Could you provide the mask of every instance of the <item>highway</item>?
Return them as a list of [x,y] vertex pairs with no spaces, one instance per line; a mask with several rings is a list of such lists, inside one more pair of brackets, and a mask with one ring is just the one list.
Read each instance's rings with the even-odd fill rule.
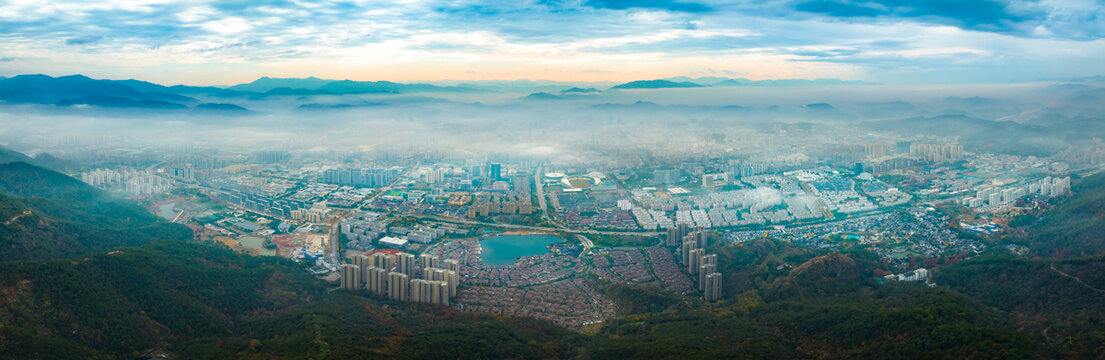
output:
[[442,222],[470,225],[478,225],[490,227],[494,227],[540,231],[555,232],[564,232],[576,234],[625,235],[650,236],[656,236],[660,234],[659,232],[651,232],[641,231],[637,232],[629,231],[607,231],[587,229],[586,230],[578,229],[531,226],[525,225],[507,224],[483,222],[462,219],[423,215],[413,215],[417,218],[432,220]]
[[544,165],[535,171],[534,178],[534,184],[539,204],[539,208],[542,214],[542,216],[548,223],[553,223],[550,218],[547,212],[546,200],[543,189],[543,183],[542,179],[544,172]]
[[[557,231],[573,232],[571,230],[560,224],[552,220],[548,214],[545,194],[543,188],[543,178],[545,171],[544,165],[535,171],[534,178],[534,184],[538,200],[538,204],[543,218],[547,223],[558,225]],[[584,248],[584,251],[579,255],[582,256],[590,249],[594,247],[593,242],[585,236],[579,234],[575,234],[577,239],[580,241]]]
[[[326,247],[332,259],[336,261],[340,255],[339,247],[340,241],[339,237],[340,233],[340,225],[345,219],[353,214],[353,211],[344,211],[335,217],[334,221],[331,225],[330,236],[330,246]],[[371,203],[381,195],[390,191],[391,187],[403,177],[397,175],[396,178],[377,191],[370,197],[366,197],[355,209],[360,210],[364,210],[366,205]],[[411,166],[410,169],[416,168],[416,166]]]

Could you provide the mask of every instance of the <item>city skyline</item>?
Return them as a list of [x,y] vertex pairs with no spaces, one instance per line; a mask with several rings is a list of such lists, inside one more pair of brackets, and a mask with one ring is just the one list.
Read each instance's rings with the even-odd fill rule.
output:
[[825,359],[1105,359],[1105,46],[1105,0],[540,0],[484,2],[465,0],[4,0],[0,2],[0,250],[0,359],[364,359]]

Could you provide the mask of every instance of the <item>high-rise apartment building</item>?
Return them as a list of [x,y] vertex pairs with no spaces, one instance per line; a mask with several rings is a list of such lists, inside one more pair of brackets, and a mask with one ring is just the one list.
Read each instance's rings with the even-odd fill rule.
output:
[[716,272],[717,268],[716,264],[704,264],[700,266],[699,275],[699,290],[706,292],[707,279],[706,279],[708,275]]
[[422,279],[415,279],[410,281],[410,300],[417,302],[429,302],[429,281]]
[[501,164],[497,163],[491,163],[489,167],[489,172],[488,177],[494,180],[499,180],[501,177],[502,173]]
[[388,273],[388,293],[390,298],[394,300],[404,301],[408,299],[409,285],[409,280],[408,275],[397,272]]
[[451,259],[447,259],[442,261],[442,268],[453,271],[459,273],[459,263],[457,260]]
[[388,277],[387,279],[388,272],[381,268],[369,266],[366,270],[366,289],[371,292],[380,295],[388,294],[387,285]]
[[439,258],[433,255],[429,254],[421,254],[420,259],[422,268],[435,268],[439,267],[438,262],[439,262]]
[[396,267],[395,271],[406,275],[410,277],[414,275],[415,256],[411,254],[407,253],[401,253],[396,255]]
[[690,252],[688,267],[688,272],[692,274],[697,274],[700,269],[702,256],[706,253],[704,249],[695,249]]
[[706,284],[704,292],[704,297],[706,301],[716,301],[720,299],[722,294],[722,274],[715,272],[706,276]]
[[352,290],[358,289],[361,282],[361,272],[360,267],[352,264],[343,264],[341,267],[341,288]]
[[684,238],[689,234],[690,230],[689,225],[685,223],[679,223],[674,227],[667,229],[667,244],[672,247],[679,246],[682,242]]
[[708,236],[709,232],[704,230],[700,230],[687,234],[683,239],[683,241],[694,241],[696,244],[696,248],[705,249],[708,247]]
[[681,250],[682,260],[681,258],[683,264],[689,264],[692,252],[697,249],[697,243],[694,241],[683,241]]
[[392,255],[383,253],[374,253],[371,258],[371,265],[376,267],[390,271],[393,267],[394,260]]

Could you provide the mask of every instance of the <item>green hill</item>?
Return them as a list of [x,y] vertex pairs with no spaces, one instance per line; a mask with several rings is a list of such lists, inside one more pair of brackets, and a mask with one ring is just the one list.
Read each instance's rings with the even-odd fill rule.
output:
[[3,357],[28,358],[73,358],[94,355],[109,357],[136,357],[140,351],[157,346],[160,342],[173,339],[234,334],[234,319],[301,304],[322,292],[322,285],[292,263],[281,259],[240,256],[229,250],[177,242],[166,242],[143,248],[123,248],[115,251],[66,260],[39,262],[7,262],[0,265],[0,287],[5,295],[0,304],[0,347]]
[[961,295],[916,284],[877,284],[868,280],[863,291],[823,296],[795,297],[766,301],[754,292],[718,304],[706,305],[691,301],[691,307],[619,317],[603,325],[594,336],[573,332],[546,321],[460,312],[452,308],[412,303],[399,303],[345,290],[325,291],[324,285],[288,259],[243,256],[224,248],[181,242],[163,242],[140,248],[129,248],[66,260],[2,263],[0,269],[0,358],[115,358],[165,352],[181,358],[229,359],[234,358],[575,358],[587,359],[630,358],[860,358],[989,357],[1022,358],[1037,355],[1035,339],[1008,327],[981,305]]
[[135,358],[151,350],[167,351],[183,358],[396,358],[563,358],[571,354],[573,342],[567,330],[545,321],[463,313],[451,308],[374,299],[342,290],[327,294],[324,285],[291,260],[240,255],[228,249],[185,242],[163,242],[140,248],[128,248],[71,259],[40,262],[6,262],[0,266],[0,358]]
[[1012,321],[973,299],[953,291],[930,288],[918,283],[879,283],[873,274],[882,264],[873,254],[863,251],[840,253],[804,248],[776,240],[762,239],[739,245],[714,245],[710,251],[718,253],[725,284],[726,299],[716,304],[698,304],[694,309],[659,312],[621,317],[607,323],[586,347],[597,358],[621,357],[646,358],[853,358],[1027,358],[1041,355],[1037,339],[1016,329]]
[[768,358],[792,359],[799,358],[1028,358],[1039,355],[1035,339],[1008,327],[1002,320],[992,318],[990,311],[967,297],[949,291],[930,289],[919,284],[887,284],[880,286],[869,286],[862,292],[847,295],[763,302],[755,293],[736,303],[723,303],[687,312],[666,312],[618,318],[610,321],[588,345],[588,350],[598,358],[706,358],[710,357],[759,359]]
[[1026,245],[1036,254],[1048,257],[1071,257],[1090,256],[1105,253],[1105,172],[1084,178],[1072,186],[1072,195],[1058,199],[1056,206],[1045,212],[1042,218],[1037,222],[1028,226],[1026,230],[1027,235],[1017,241]]
[[0,147],[0,163],[8,163],[21,161],[26,162],[30,162],[34,160],[32,158],[19,152],[11,150],[6,148]]
[[[1052,284],[1040,287],[1054,293],[1009,297],[998,288],[1016,286],[984,278],[994,271],[967,260],[958,274],[940,272],[940,279],[953,289],[931,288],[918,283],[880,283],[867,274],[877,265],[861,253],[831,254],[767,240],[746,246],[717,246],[725,254],[720,263],[742,258],[748,263],[723,270],[731,278],[750,271],[753,282],[730,289],[726,300],[712,304],[641,288],[614,290],[616,299],[651,298],[668,306],[649,308],[605,322],[591,335],[570,331],[547,321],[461,312],[449,307],[396,302],[346,290],[330,291],[291,260],[245,256],[220,247],[182,242],[166,242],[63,260],[0,263],[0,358],[114,358],[164,352],[180,358],[230,359],[237,358],[572,358],[589,359],[626,358],[1028,358],[1101,354],[1099,337],[1093,331],[1077,336],[1067,335],[1081,326],[1077,319],[1093,323],[1097,308],[1092,288],[1101,285],[1103,272],[1090,262],[1064,262],[1056,268],[1085,281],[1081,291],[1047,273],[1049,267],[1029,266],[1027,271],[1009,271],[1011,278],[1023,276]],[[1042,325],[1025,325],[1019,315],[1024,303],[1051,306],[1057,315],[1047,315]],[[1025,316],[1049,312],[1023,312]]]
[[940,284],[976,299],[987,305],[1000,311],[1004,316],[1015,320],[1018,328],[1034,335],[1053,347],[1059,356],[1066,358],[1100,358],[1105,352],[1105,257],[1100,256],[1089,258],[1058,260],[1033,260],[995,256],[968,260],[941,268],[934,274],[936,281]]
[[59,159],[47,153],[42,153],[33,158],[16,151],[11,150],[0,146],[0,164],[19,162],[25,162],[38,166],[59,171],[77,168],[76,164],[70,161]]
[[101,191],[62,174],[22,162],[0,164],[0,249],[0,261],[68,257],[123,246],[136,246],[160,240],[189,240],[192,235],[190,230],[182,225],[168,223],[146,210],[126,201],[113,198]]

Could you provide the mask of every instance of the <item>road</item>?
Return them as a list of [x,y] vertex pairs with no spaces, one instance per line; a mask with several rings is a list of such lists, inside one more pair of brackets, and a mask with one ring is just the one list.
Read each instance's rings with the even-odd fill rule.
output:
[[547,212],[547,208],[545,195],[543,189],[543,184],[542,177],[544,173],[544,165],[535,172],[534,179],[534,183],[539,204],[539,208],[546,222],[553,223],[550,218]]
[[482,226],[529,230],[555,232],[559,231],[576,234],[624,235],[651,236],[656,236],[660,234],[659,232],[649,232],[641,231],[637,232],[629,231],[605,231],[588,229],[584,230],[579,229],[561,228],[521,225],[483,222],[462,219],[423,215],[415,215],[416,218],[467,225],[482,225]]
[[327,249],[332,260],[336,261],[340,255],[339,248],[340,240],[339,236],[340,232],[340,226],[342,221],[344,221],[344,217],[338,215],[332,225],[329,233],[330,237],[329,243]]
[[[538,200],[538,204],[543,218],[547,223],[556,225],[558,231],[573,232],[571,229],[552,220],[548,214],[545,194],[543,188],[543,178],[545,171],[544,165],[534,173],[534,183]],[[580,241],[584,248],[584,251],[579,254],[582,256],[590,249],[594,247],[593,242],[585,236],[577,233],[576,238]]]
[[[331,226],[330,235],[330,245],[326,248],[334,262],[340,257],[340,251],[339,247],[340,241],[340,226],[343,221],[354,213],[354,211],[344,211],[336,216]],[[401,174],[384,186],[380,188],[370,197],[365,198],[355,209],[360,210],[364,210],[366,205],[371,203],[383,194],[389,192],[392,186],[402,178]],[[413,164],[409,169],[414,169],[417,164]]]
[[185,213],[185,210],[180,210],[180,211],[171,221],[171,222],[176,223],[184,223],[187,221],[181,221],[182,218]]
[[576,234],[576,236],[581,242],[583,244],[584,250],[580,255],[582,256],[582,255],[587,252],[585,251],[594,247],[594,245],[591,240],[584,236],[579,234]]
[[10,225],[21,218],[25,216],[31,215],[33,213],[29,210],[24,210],[24,211],[12,217],[4,223],[6,224],[4,225]]

